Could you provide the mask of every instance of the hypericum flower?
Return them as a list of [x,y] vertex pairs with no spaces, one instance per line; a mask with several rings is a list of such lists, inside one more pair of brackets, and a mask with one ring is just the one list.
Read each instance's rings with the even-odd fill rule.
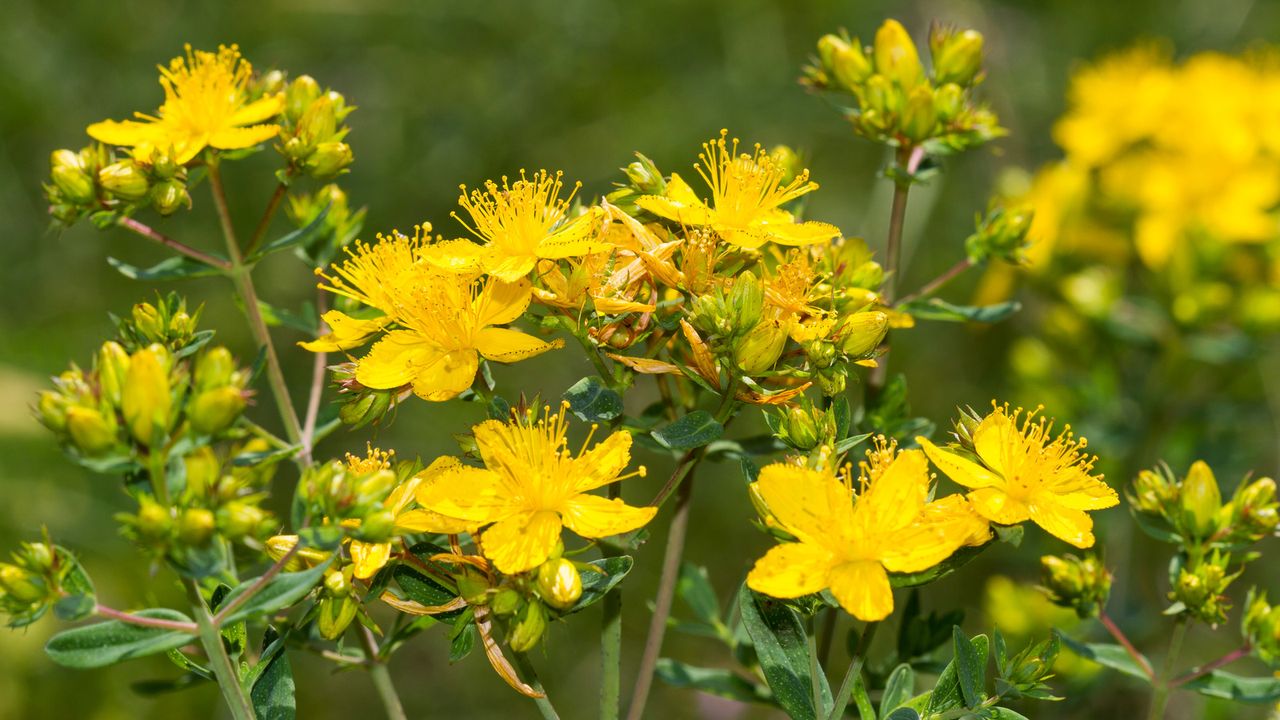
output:
[[818,184],[810,181],[807,170],[800,172],[789,182],[783,183],[787,170],[776,162],[763,148],[756,146],[754,154],[738,153],[738,139],[726,142],[727,130],[722,130],[720,137],[703,144],[703,150],[695,167],[710,188],[712,195],[710,204],[702,201],[691,187],[676,173],[672,173],[663,196],[650,195],[637,198],[638,206],[658,216],[689,226],[711,226],[726,242],[741,248],[755,249],[770,241],[785,245],[807,245],[831,240],[841,235],[838,227],[825,223],[812,221],[797,223],[792,214],[781,206],[818,188]]
[[471,218],[470,225],[456,213],[452,215],[485,244],[480,246],[468,243],[452,245],[456,263],[469,256],[487,273],[509,282],[524,278],[533,270],[539,259],[559,259],[582,256],[592,252],[608,249],[608,245],[599,241],[605,211],[593,206],[580,216],[566,221],[567,211],[578,186],[564,200],[559,197],[564,184],[558,171],[553,175],[542,170],[528,178],[522,170],[519,179],[511,182],[504,176],[500,185],[492,181],[485,182],[485,191],[473,190],[468,194],[465,184],[458,202]]
[[224,150],[249,148],[273,137],[279,132],[279,125],[266,123],[279,114],[284,106],[284,96],[278,93],[251,100],[248,86],[252,73],[252,65],[241,57],[238,45],[220,46],[218,52],[194,51],[186,44],[186,55],[172,60],[167,68],[159,68],[166,98],[154,117],[136,112],[138,120],[104,121],[90,125],[86,132],[95,139],[111,145],[134,147],[134,156],[148,162],[154,151],[172,152],[177,163],[186,164],[207,147]]
[[778,462],[765,467],[750,490],[767,523],[798,539],[770,549],[752,568],[746,581],[753,590],[780,598],[795,598],[829,588],[843,608],[862,621],[880,621],[893,611],[893,597],[887,572],[912,573],[937,565],[984,531],[987,523],[961,504],[948,499],[930,503],[928,497],[931,479],[925,454],[918,450],[899,451],[881,436],[861,467],[860,486],[856,493],[850,465],[837,468],[821,463],[816,468]]
[[393,329],[381,338],[356,365],[356,380],[367,388],[392,389],[411,384],[416,395],[430,401],[447,400],[466,390],[473,382],[480,358],[507,363],[525,359],[564,345],[562,340],[547,342],[519,331],[496,326],[511,323],[522,315],[530,302],[532,290],[528,281],[509,283],[492,278],[476,279],[469,275],[434,270],[416,279],[412,287],[395,289],[393,320],[403,329]]
[[490,420],[474,426],[475,439],[485,468],[457,465],[418,487],[417,498],[422,507],[475,526],[488,526],[478,535],[482,552],[503,574],[519,573],[534,569],[550,558],[560,540],[563,526],[585,538],[595,539],[632,531],[648,523],[656,513],[656,507],[637,507],[589,493],[596,488],[646,473],[643,467],[631,473],[621,474],[630,461],[631,433],[619,430],[589,450],[590,436],[576,456],[566,446],[565,404],[558,413],[535,420],[531,417],[506,423]]
[[993,404],[993,412],[986,416],[972,433],[973,444],[979,463],[950,450],[941,449],[925,438],[916,438],[931,461],[952,480],[970,489],[967,496],[976,511],[992,522],[1009,525],[1031,520],[1051,534],[1079,548],[1088,548],[1094,544],[1093,521],[1085,511],[1104,509],[1118,504],[1118,494],[1091,471],[1096,458],[1084,454],[1087,441],[1072,434],[1069,426],[1056,437],[1051,437],[1052,423],[1036,417],[1038,410],[1027,413],[1020,428],[1017,424],[1022,408],[1010,412],[1008,407]]

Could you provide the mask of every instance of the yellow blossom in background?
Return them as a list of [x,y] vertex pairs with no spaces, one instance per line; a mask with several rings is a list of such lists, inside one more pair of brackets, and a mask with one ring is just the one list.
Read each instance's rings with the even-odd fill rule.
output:
[[544,170],[527,177],[521,170],[520,178],[511,183],[503,176],[501,185],[487,180],[484,190],[468,191],[463,185],[459,204],[468,214],[471,223],[454,214],[484,245],[462,242],[450,243],[447,262],[463,269],[470,263],[501,279],[510,282],[525,278],[535,267],[539,259],[560,259],[580,256],[609,248],[600,239],[604,214],[602,208],[592,207],[576,218],[567,219],[569,207],[577,187],[565,199],[560,197],[564,184],[560,173],[550,174]]
[[839,228],[821,221],[796,222],[794,216],[781,206],[818,188],[818,184],[810,181],[807,170],[801,172],[788,182],[783,182],[788,171],[761,147],[756,146],[754,154],[738,153],[738,139],[726,140],[728,131],[722,131],[720,137],[705,143],[696,168],[711,191],[711,202],[706,204],[677,173],[672,173],[663,196],[650,195],[637,198],[637,206],[660,217],[693,227],[709,226],[731,245],[748,249],[758,248],[768,242],[797,246],[829,241],[841,235]]
[[[550,558],[560,541],[563,527],[589,540],[632,531],[650,522],[658,508],[629,506],[621,500],[591,494],[592,490],[644,473],[644,468],[622,475],[630,460],[631,433],[619,430],[589,450],[590,436],[576,456],[567,446],[565,412],[563,405],[559,412],[536,420],[529,418],[503,423],[491,419],[474,427],[475,440],[485,467],[479,468],[456,464],[418,487],[417,500],[421,506],[455,522],[487,527],[480,532],[479,543],[483,553],[503,574],[522,573],[537,567]],[[431,532],[449,532],[433,525]]]
[[107,144],[134,148],[134,156],[145,162],[150,161],[154,151],[173,152],[176,162],[186,165],[207,147],[223,150],[250,148],[277,135],[279,126],[267,122],[279,114],[284,106],[283,94],[267,95],[256,100],[251,99],[248,87],[253,67],[241,57],[238,45],[220,46],[218,52],[194,51],[187,44],[185,57],[174,58],[167,68],[161,67],[160,82],[164,89],[165,100],[154,116],[136,113],[138,120],[104,121],[90,125],[86,131],[93,138]]
[[1084,453],[1086,441],[1071,434],[1069,426],[1056,437],[1052,436],[1052,423],[1029,412],[1018,427],[1021,408],[1011,413],[1007,407],[993,404],[993,412],[986,416],[971,434],[978,463],[955,451],[941,449],[925,438],[918,436],[917,441],[934,464],[955,482],[970,489],[968,498],[976,512],[992,522],[1009,525],[1031,520],[1051,534],[1077,547],[1086,548],[1094,545],[1093,522],[1087,511],[1104,509],[1118,504],[1118,494],[1091,471],[1094,459]]
[[781,598],[795,598],[829,588],[843,608],[862,621],[878,621],[888,616],[894,607],[888,572],[907,573],[923,571],[945,560],[963,545],[986,532],[986,523],[963,504],[951,500],[928,502],[931,479],[925,454],[918,450],[899,451],[881,437],[861,468],[860,485],[856,491],[850,468],[814,467],[777,462],[764,468],[750,490],[767,523],[795,537],[797,542],[784,543],[769,550],[751,569],[746,583],[755,591]]

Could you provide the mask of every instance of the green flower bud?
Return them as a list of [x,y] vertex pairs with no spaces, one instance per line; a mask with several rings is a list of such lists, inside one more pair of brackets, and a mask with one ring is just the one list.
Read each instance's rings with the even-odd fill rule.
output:
[[395,531],[396,517],[394,513],[387,509],[378,509],[365,516],[358,531],[359,538],[367,542],[379,543],[389,541],[394,535]]
[[326,573],[324,581],[325,590],[327,594],[333,597],[341,598],[349,596],[352,590],[351,578],[348,573],[341,570],[331,570]]
[[963,86],[972,85],[981,68],[983,57],[983,36],[975,30],[964,30],[957,32],[936,26],[930,36],[930,43],[935,81],[940,84],[953,83]]
[[339,411],[339,417],[342,423],[352,426],[357,429],[381,419],[390,408],[393,395],[393,391],[384,391],[372,390],[363,392],[355,396],[341,407]]
[[204,446],[187,454],[183,459],[185,471],[187,492],[197,497],[205,497],[218,481],[221,473],[221,464],[212,448]]
[[189,403],[187,412],[192,428],[198,433],[204,435],[214,435],[230,427],[245,409],[246,402],[243,392],[234,386],[225,386],[199,393]]
[[824,68],[833,68],[835,59],[840,51],[849,47],[849,43],[845,39],[833,34],[826,34],[819,38],[817,45],[818,56],[821,64]]
[[266,95],[272,95],[286,90],[287,79],[284,72],[277,69],[273,69],[263,74],[259,77],[254,85],[255,94]]
[[161,440],[167,433],[170,419],[171,401],[167,367],[168,361],[167,352],[162,345],[153,345],[136,352],[131,356],[121,401],[121,411],[132,434],[139,443],[149,446]]
[[931,137],[937,122],[937,114],[934,102],[933,91],[926,86],[922,85],[913,89],[907,98],[900,125],[901,132],[914,143],[919,143]]
[[565,610],[573,606],[581,597],[583,590],[580,574],[572,562],[563,557],[545,562],[537,570],[537,586],[539,594],[543,601],[559,610]]
[[102,168],[99,172],[99,181],[104,189],[116,197],[127,202],[137,202],[146,198],[150,189],[150,183],[144,170],[132,161],[120,161]]
[[197,361],[194,376],[194,390],[203,391],[222,387],[231,384],[236,368],[236,364],[229,350],[221,346],[217,346],[202,353]]
[[42,579],[26,570],[15,565],[0,562],[0,587],[10,596],[23,603],[35,603],[44,599],[47,594],[47,588]]
[[915,44],[903,26],[897,20],[887,19],[876,33],[874,44],[874,59],[876,72],[890,79],[905,91],[909,91],[924,80],[924,73]]
[[933,99],[938,120],[945,124],[950,123],[956,119],[964,108],[965,101],[963,88],[953,83],[941,85],[934,93]]
[[129,357],[127,351],[118,343],[114,341],[108,341],[101,346],[97,358],[97,374],[101,396],[110,403],[118,406],[121,401],[123,389],[129,366]]
[[537,602],[528,602],[517,617],[517,621],[507,637],[509,647],[515,652],[521,653],[531,651],[540,640],[545,631],[547,623],[546,611],[542,604]]
[[869,78],[872,74],[871,62],[860,45],[854,44],[838,48],[835,53],[830,67],[832,75],[841,87],[851,90],[857,88]]
[[[159,180],[169,180],[175,178],[182,169],[182,166],[177,163],[176,158],[172,153],[167,150],[157,148],[153,151],[151,159],[152,172]],[[190,204],[188,197],[188,207]]]
[[40,392],[36,407],[37,414],[41,422],[47,427],[55,432],[62,432],[66,430],[68,413],[70,402],[67,398],[55,392],[46,390]]
[[315,79],[308,75],[302,75],[293,80],[286,91],[285,100],[285,115],[292,122],[297,123],[316,98],[320,97],[322,91]]
[[24,543],[21,553],[21,563],[28,569],[38,573],[45,574],[53,568],[55,552],[50,545],[43,543]]
[[522,598],[518,592],[510,588],[502,588],[493,594],[489,604],[494,613],[500,616],[507,616],[519,610]]
[[330,98],[326,96],[320,96],[309,105],[298,122],[297,135],[308,147],[314,147],[330,140],[337,130],[337,121],[334,105]]
[[738,336],[749,331],[758,325],[763,314],[764,302],[764,288],[754,273],[748,271],[737,275],[727,298],[728,311],[733,314],[730,319],[733,335]]
[[167,328],[157,309],[149,303],[145,302],[133,306],[131,314],[133,324],[137,331],[148,340],[154,342],[164,339]]
[[1096,616],[1105,605],[1110,593],[1112,576],[1098,559],[1091,555],[1082,558],[1069,554],[1062,556],[1045,556],[1041,558],[1042,574],[1042,589],[1054,604],[1074,609],[1081,619]]
[[181,542],[190,546],[203,546],[211,539],[216,527],[216,519],[213,512],[205,508],[187,508],[181,512],[178,521],[178,537]]
[[321,636],[328,640],[338,640],[355,618],[359,608],[359,601],[354,597],[348,596],[340,598],[326,597],[321,599],[318,606],[317,628]]
[[873,117],[887,118],[895,115],[902,106],[902,95],[884,75],[873,75],[865,82],[863,99],[864,113],[874,113]]
[[86,170],[83,163],[77,154],[65,149],[56,151],[51,156],[51,179],[64,199],[75,205],[89,204],[96,199],[96,190],[92,176]]
[[360,480],[356,488],[357,504],[366,505],[372,503],[380,503],[397,483],[396,473],[388,469],[379,470]]
[[167,538],[172,530],[173,524],[172,516],[169,510],[162,506],[149,496],[144,496],[139,501],[139,508],[133,521],[134,528],[141,540],[157,543]]
[[225,536],[232,539],[238,539],[257,536],[268,516],[266,512],[257,506],[243,501],[234,501],[219,508],[216,513],[216,523],[219,531]]
[[155,185],[151,192],[151,201],[153,209],[162,216],[168,216],[183,208],[191,208],[192,201],[185,183],[175,179],[167,179]]
[[887,333],[889,325],[888,315],[879,311],[863,311],[848,316],[842,324],[840,334],[842,351],[851,358],[860,359],[866,358],[875,352]]
[[735,350],[735,362],[742,371],[749,375],[756,375],[772,369],[781,355],[788,338],[788,326],[776,320],[763,320],[756,327],[737,343]]
[[1259,659],[1272,666],[1280,665],[1280,606],[1272,606],[1267,601],[1265,593],[1251,590],[1246,601],[1246,607],[1242,622],[1242,633]]
[[66,416],[66,427],[73,443],[80,452],[88,457],[103,454],[117,443],[117,431],[115,423],[94,408],[74,406],[68,409]]
[[352,163],[354,158],[350,146],[343,142],[323,142],[317,145],[304,164],[304,168],[312,177],[323,180],[331,178],[339,174]]
[[1191,467],[1181,486],[1181,503],[1183,528],[1192,537],[1203,539],[1210,537],[1217,531],[1217,515],[1221,505],[1220,489],[1212,471],[1203,461],[1196,461]]
[[784,171],[780,181],[784,185],[791,182],[805,170],[804,162],[799,152],[786,145],[776,145],[770,150],[769,157],[772,162]]

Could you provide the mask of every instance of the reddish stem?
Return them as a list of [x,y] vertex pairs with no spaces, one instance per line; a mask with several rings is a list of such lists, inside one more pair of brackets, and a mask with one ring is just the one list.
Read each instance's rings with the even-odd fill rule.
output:
[[1141,668],[1148,678],[1154,681],[1155,677],[1155,671],[1147,659],[1140,653],[1123,632],[1106,613],[1099,613],[1099,619],[1113,637],[1118,641]]

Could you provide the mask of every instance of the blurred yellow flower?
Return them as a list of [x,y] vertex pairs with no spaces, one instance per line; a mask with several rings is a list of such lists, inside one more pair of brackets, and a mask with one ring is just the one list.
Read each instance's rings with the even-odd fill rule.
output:
[[1056,437],[1051,437],[1052,424],[1033,412],[1027,414],[1020,429],[1017,424],[1022,409],[1010,413],[1007,407],[993,405],[993,412],[986,416],[971,434],[979,464],[954,451],[941,449],[922,436],[917,439],[929,459],[951,479],[969,489],[968,498],[976,512],[993,522],[1006,525],[1032,520],[1049,533],[1077,547],[1086,548],[1094,544],[1092,519],[1085,511],[1104,509],[1118,504],[1118,495],[1097,476],[1090,475],[1095,458],[1085,456],[1086,439],[1075,438],[1068,427]]
[[112,145],[133,147],[135,157],[145,162],[150,162],[153,152],[172,152],[176,163],[186,164],[207,147],[224,150],[249,148],[273,137],[280,131],[278,125],[267,122],[279,114],[284,106],[284,95],[271,93],[255,100],[251,99],[248,85],[253,72],[250,63],[242,58],[236,45],[220,46],[218,52],[194,51],[187,44],[185,57],[174,58],[167,68],[160,67],[160,80],[166,98],[154,117],[136,112],[138,120],[104,121],[92,124],[86,130],[93,139]]
[[738,140],[727,141],[727,131],[722,130],[720,137],[704,143],[699,163],[694,166],[712,191],[711,204],[706,204],[678,174],[672,173],[663,196],[647,195],[636,200],[638,206],[660,217],[693,227],[709,226],[727,242],[738,247],[750,249],[758,248],[770,241],[784,245],[806,245],[833,240],[842,233],[834,225],[813,221],[797,223],[793,215],[781,206],[818,188],[817,183],[811,182],[806,169],[787,182],[783,182],[788,171],[762,148],[757,145],[754,154],[738,153]]
[[[589,450],[590,436],[576,456],[567,447],[564,405],[559,412],[536,420],[486,421],[473,428],[484,469],[456,464],[420,485],[416,493],[419,504],[454,523],[488,527],[478,536],[482,553],[504,574],[530,571],[548,560],[556,549],[564,526],[587,539],[601,538],[635,530],[650,521],[658,508],[629,506],[622,501],[589,494],[593,490],[631,477],[644,475],[644,468],[622,475],[630,460],[631,433],[619,430]],[[432,523],[429,532],[449,532]]]
[[887,572],[908,573],[923,571],[943,561],[968,542],[986,534],[986,523],[961,501],[928,502],[931,479],[925,454],[918,450],[900,451],[881,437],[861,468],[860,489],[855,492],[851,468],[813,467],[777,462],[764,468],[750,491],[767,523],[795,537],[797,542],[784,543],[769,550],[751,569],[746,583],[755,591],[782,598],[795,598],[829,588],[844,609],[862,621],[878,621],[891,614],[894,602]]

